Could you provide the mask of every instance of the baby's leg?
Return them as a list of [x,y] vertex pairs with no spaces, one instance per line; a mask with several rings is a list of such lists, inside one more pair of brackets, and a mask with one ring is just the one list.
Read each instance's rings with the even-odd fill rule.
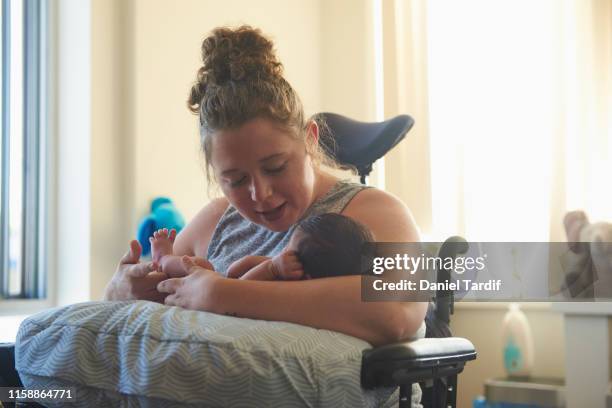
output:
[[165,228],[154,232],[153,237],[149,238],[151,245],[152,261],[156,262],[161,265],[162,258],[168,255],[173,255],[173,247],[174,241],[176,237],[176,230],[173,229],[169,231]]
[[[186,272],[183,265],[182,260],[183,256],[175,255],[166,255],[162,260],[160,264],[160,271],[166,273],[170,277],[181,277],[186,276]],[[207,259],[197,257],[192,259],[194,260],[194,264],[203,268],[210,270],[214,270],[213,266]]]
[[[182,256],[173,255],[173,245],[177,234],[175,230],[161,229],[154,233],[154,236],[150,238],[152,254],[152,260],[158,263],[160,272],[164,272],[170,277],[181,277],[186,275],[186,271],[185,271],[181,260]],[[196,264],[207,269],[214,270],[213,265],[203,258],[199,258]]]

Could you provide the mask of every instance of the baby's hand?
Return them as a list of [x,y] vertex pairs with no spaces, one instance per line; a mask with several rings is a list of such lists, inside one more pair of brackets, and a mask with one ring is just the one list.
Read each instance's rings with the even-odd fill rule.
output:
[[303,267],[298,259],[295,251],[284,251],[271,259],[272,270],[276,279],[283,280],[300,280],[304,275]]
[[152,261],[161,264],[161,260],[164,256],[169,255],[173,255],[173,244],[177,234],[175,228],[169,231],[165,227],[164,229],[160,229],[154,233],[153,237],[150,236]]

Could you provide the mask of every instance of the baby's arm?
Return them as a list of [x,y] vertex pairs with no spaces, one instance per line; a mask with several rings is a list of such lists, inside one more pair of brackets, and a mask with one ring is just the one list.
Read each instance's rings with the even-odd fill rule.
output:
[[240,279],[257,280],[295,280],[300,279],[304,276],[303,268],[294,251],[285,251],[280,254],[272,258],[257,256],[249,256],[243,258],[231,265],[228,271],[228,277],[239,277]]
[[[267,278],[267,274],[262,274],[262,268],[258,267],[271,259],[268,257],[258,256],[246,256],[232,263],[228,269],[227,274],[228,278],[259,280],[271,280],[275,278]],[[258,270],[255,274],[256,277],[250,277],[254,275],[249,275],[249,277],[245,277],[250,271],[255,269],[258,268]]]

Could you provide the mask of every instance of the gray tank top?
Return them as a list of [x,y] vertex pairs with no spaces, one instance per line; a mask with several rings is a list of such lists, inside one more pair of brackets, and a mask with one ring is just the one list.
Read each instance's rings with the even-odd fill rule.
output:
[[[231,204],[223,214],[215,228],[208,249],[207,258],[218,272],[225,275],[228,268],[233,262],[247,255],[274,256],[279,253],[286,247],[295,228],[295,224],[285,232],[275,232],[245,219]],[[341,213],[355,195],[368,186],[341,179],[327,193],[310,206],[301,219],[314,215],[326,213]]]

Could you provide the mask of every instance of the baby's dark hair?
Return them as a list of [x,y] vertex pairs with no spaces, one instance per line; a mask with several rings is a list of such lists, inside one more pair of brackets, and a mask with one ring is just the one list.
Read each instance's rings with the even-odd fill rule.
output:
[[364,244],[373,241],[372,235],[366,227],[348,217],[334,213],[327,213],[309,217],[299,222],[297,227],[305,236],[299,243],[297,247],[297,257],[303,266],[305,274],[313,278],[353,275],[360,274],[361,264],[361,256]]

